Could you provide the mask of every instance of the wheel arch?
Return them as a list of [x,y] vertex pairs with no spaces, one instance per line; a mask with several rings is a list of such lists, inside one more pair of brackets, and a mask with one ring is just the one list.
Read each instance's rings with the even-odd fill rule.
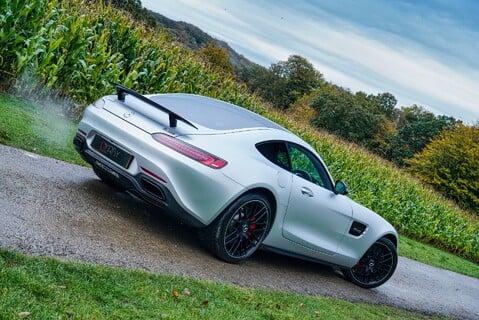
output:
[[271,208],[272,217],[272,221],[271,226],[276,218],[276,213],[278,206],[276,197],[272,191],[267,188],[263,187],[254,187],[254,188],[246,190],[238,195],[225,207],[208,223],[204,226],[206,227],[210,225],[221,218],[223,214],[227,211],[229,207],[233,205],[236,201],[242,197],[247,194],[260,194],[266,197]]
[[260,194],[264,195],[267,199],[271,208],[272,218],[272,222],[271,224],[272,226],[274,219],[275,221],[277,208],[278,207],[276,198],[272,191],[266,188],[262,187],[257,187],[252,189],[248,190],[239,196],[238,198],[246,194],[254,194],[252,193]]
[[398,248],[398,240],[396,236],[392,234],[387,234],[382,237],[383,238],[385,238],[389,240],[393,243],[396,248]]

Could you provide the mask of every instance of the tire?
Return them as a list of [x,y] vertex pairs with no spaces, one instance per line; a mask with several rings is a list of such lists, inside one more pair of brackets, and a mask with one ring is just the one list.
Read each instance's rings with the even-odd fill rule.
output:
[[108,176],[105,172],[100,169],[93,167],[93,170],[94,172],[101,181],[108,186],[118,191],[123,191],[126,190]]
[[396,269],[398,260],[396,247],[388,238],[381,238],[372,245],[358,262],[356,265],[349,269],[344,269],[342,270],[347,280],[363,288],[372,288],[377,287],[385,283],[392,275]]
[[250,193],[252,194],[246,194],[237,199],[229,208],[211,224],[207,227],[200,230],[200,238],[207,249],[224,261],[232,263],[239,263],[252,255],[258,248],[269,232],[272,222],[272,216],[271,207],[266,197],[260,194]]

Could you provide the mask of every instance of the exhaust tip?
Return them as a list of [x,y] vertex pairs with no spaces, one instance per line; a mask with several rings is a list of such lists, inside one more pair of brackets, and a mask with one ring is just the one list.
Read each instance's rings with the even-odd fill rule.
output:
[[85,143],[86,143],[84,138],[78,135],[73,139],[73,144],[76,150],[79,152],[83,151],[85,147]]

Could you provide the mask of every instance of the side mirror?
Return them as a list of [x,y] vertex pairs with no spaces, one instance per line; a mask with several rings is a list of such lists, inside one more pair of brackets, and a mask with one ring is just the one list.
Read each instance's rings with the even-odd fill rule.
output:
[[346,195],[349,193],[349,189],[345,182],[338,180],[335,185],[334,192],[335,194]]

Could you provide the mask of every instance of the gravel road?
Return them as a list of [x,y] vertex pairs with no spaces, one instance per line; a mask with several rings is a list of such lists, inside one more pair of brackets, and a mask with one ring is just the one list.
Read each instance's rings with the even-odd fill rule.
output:
[[240,265],[227,264],[213,257],[198,244],[195,230],[161,214],[155,209],[123,193],[116,192],[100,182],[90,169],[70,164],[0,145],[0,247],[9,248],[27,253],[139,269],[231,283],[247,287],[271,288],[308,294],[334,297],[348,300],[383,304],[431,314],[436,314],[465,319],[479,319],[479,280],[432,267],[404,258],[400,258],[397,271],[387,283],[375,289],[367,290],[359,288],[347,282],[331,268],[262,251]]

